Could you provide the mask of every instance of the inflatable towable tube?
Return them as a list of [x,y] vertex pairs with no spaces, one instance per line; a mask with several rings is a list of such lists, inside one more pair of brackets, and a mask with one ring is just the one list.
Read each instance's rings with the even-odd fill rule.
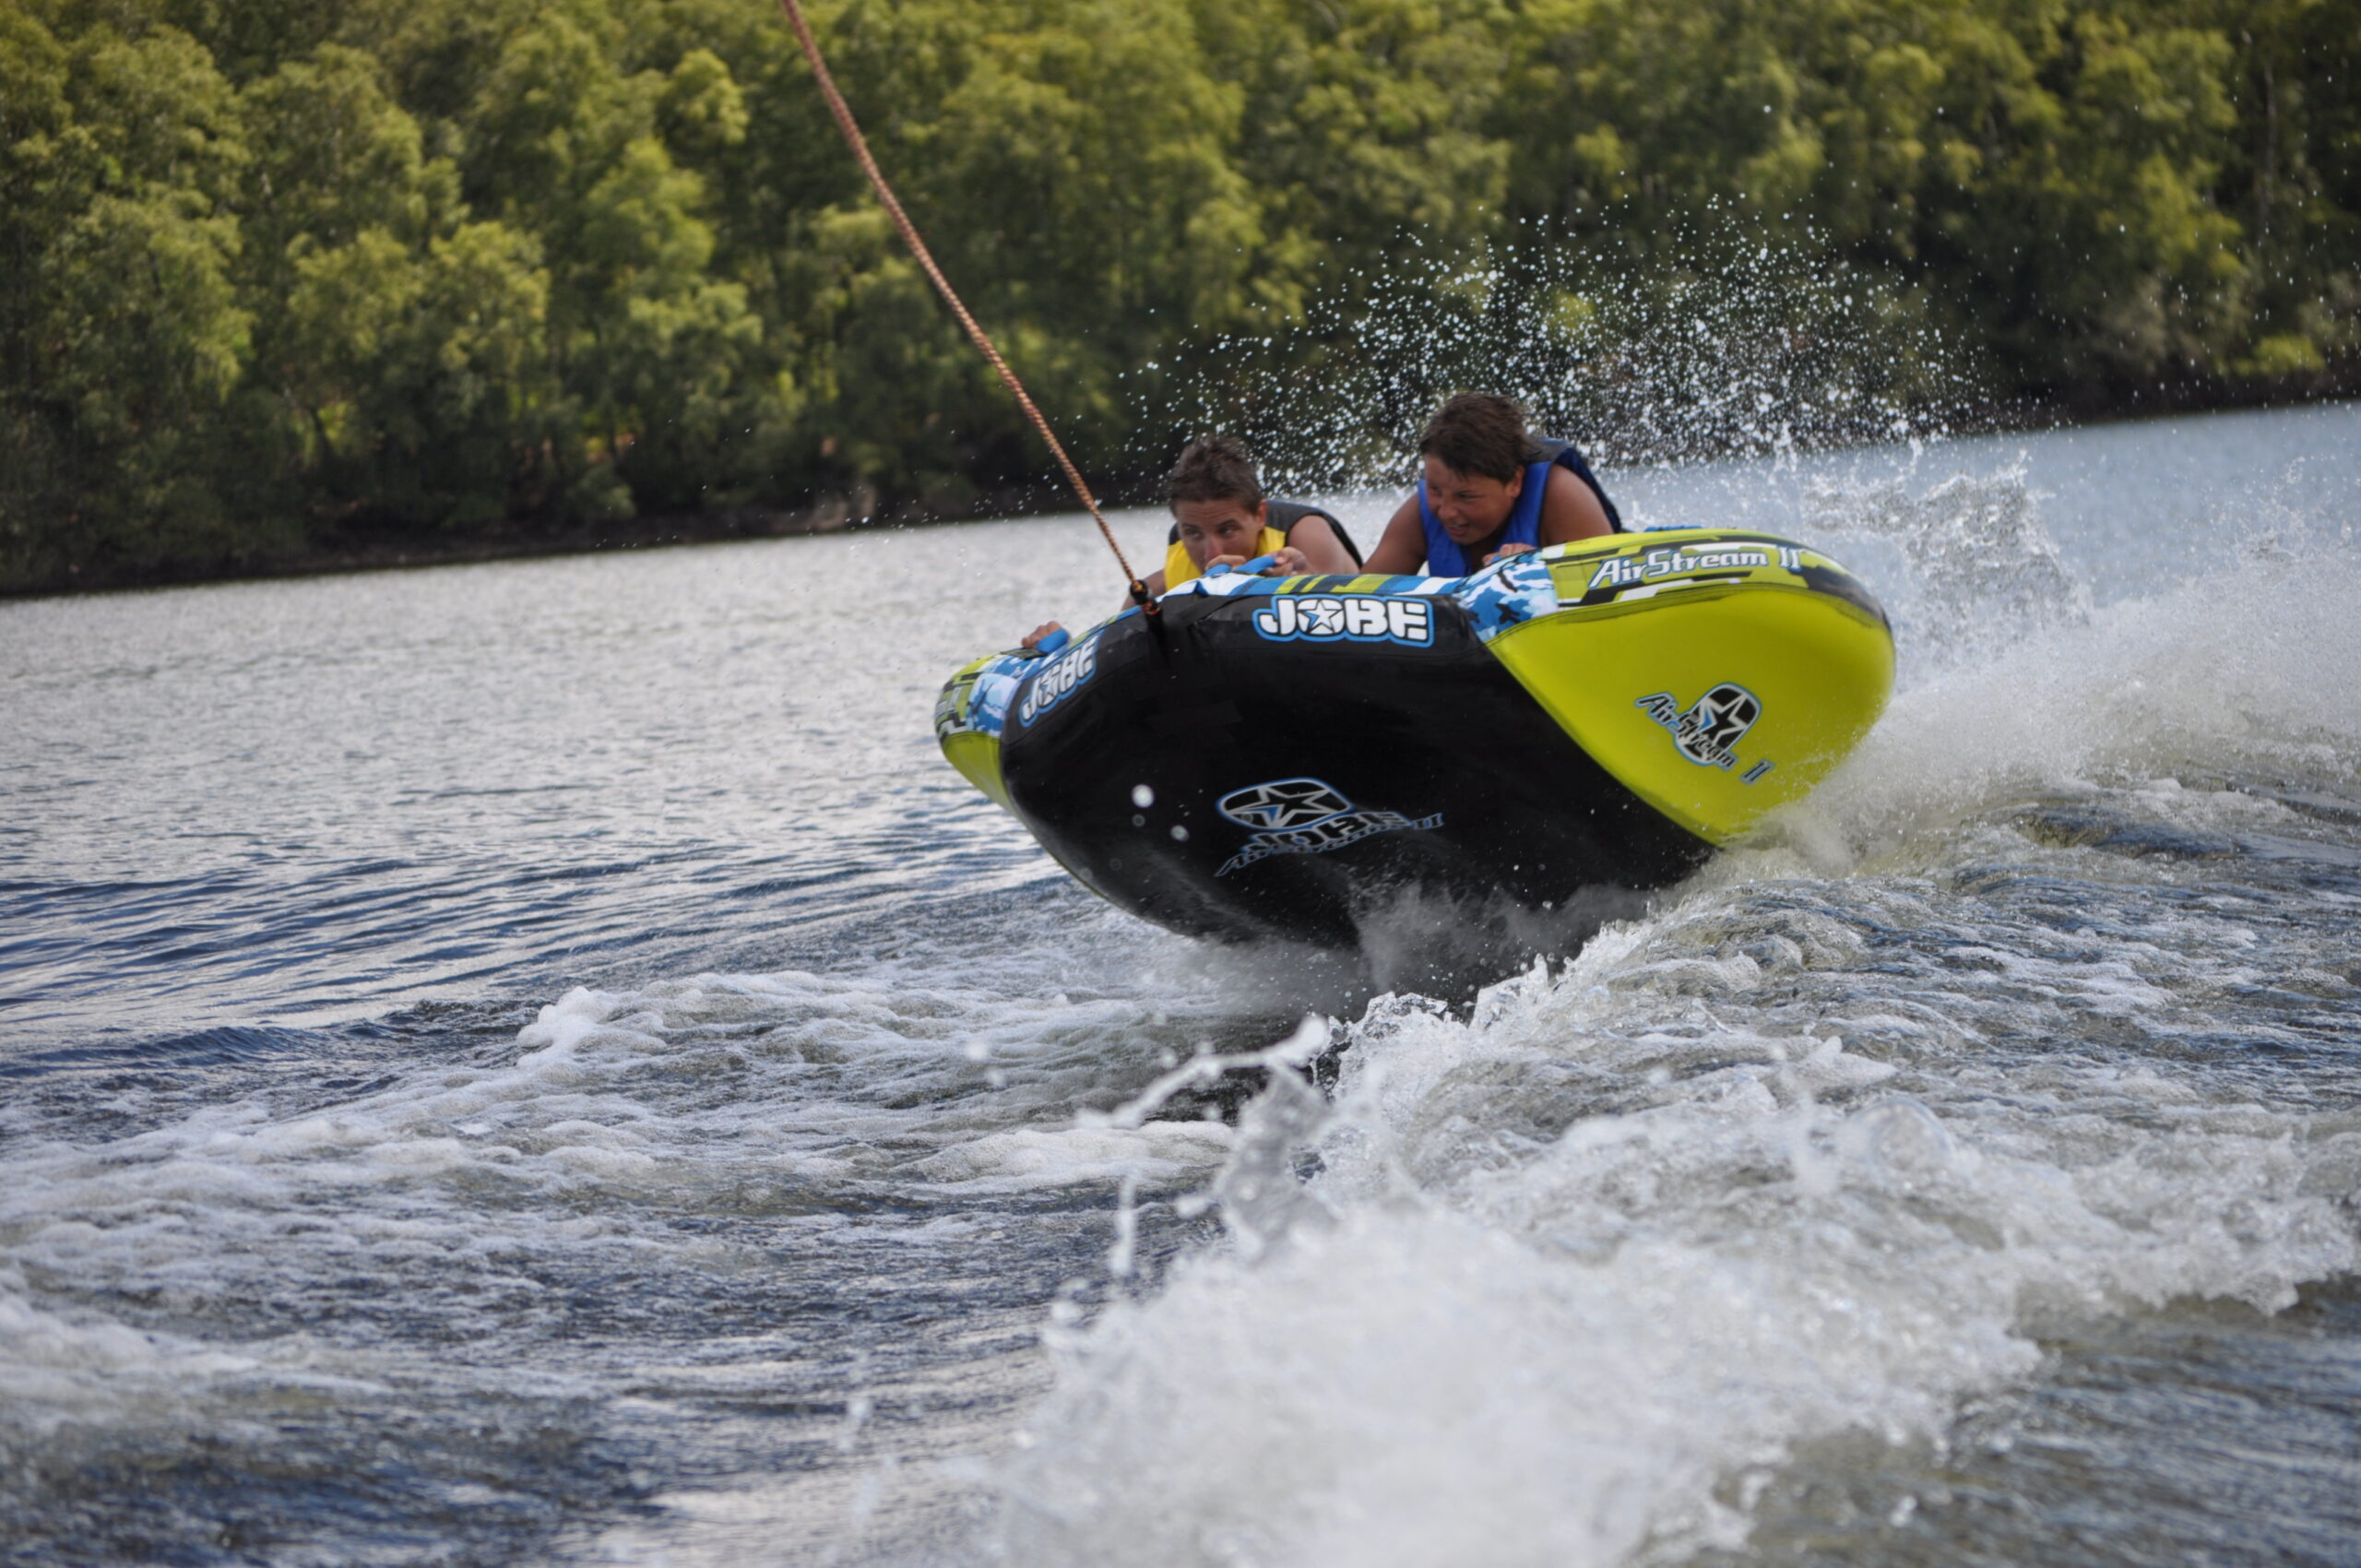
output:
[[1645,888],[1675,881],[1773,809],[1805,795],[1869,731],[1890,695],[1894,654],[1884,612],[1858,579],[1812,548],[1758,532],[1685,529],[1601,537],[1510,558],[1464,579],[1370,576],[1200,577],[1166,595],[1155,618],[1130,609],[1050,656],[1001,653],[955,673],[937,701],[936,733],[951,764],[1020,820],[1080,882],[1130,913],[1188,934],[1352,944],[1362,919],[1414,885],[1548,910],[1596,887]]

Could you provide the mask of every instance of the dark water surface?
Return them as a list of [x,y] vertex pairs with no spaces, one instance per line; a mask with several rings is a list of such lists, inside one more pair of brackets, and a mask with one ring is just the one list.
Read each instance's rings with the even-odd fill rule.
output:
[[[1287,956],[1203,949],[1100,908],[938,760],[927,719],[948,671],[1042,618],[1111,609],[1116,577],[1090,529],[1065,519],[0,605],[0,1562],[1529,1564],[2361,1562],[2361,409],[2325,408],[1621,478],[1640,521],[1774,525],[1830,544],[1886,593],[1904,645],[1903,691],[1864,753],[1804,808],[1564,962],[1505,973],[1469,1010],[1314,986]],[[1282,1041],[1310,1008],[1347,1045],[1333,1088],[1128,1104],[1183,1057]]]

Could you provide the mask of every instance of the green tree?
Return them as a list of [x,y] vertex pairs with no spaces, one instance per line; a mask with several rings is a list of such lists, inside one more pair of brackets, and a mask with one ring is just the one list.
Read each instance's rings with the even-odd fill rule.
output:
[[235,557],[287,538],[286,529],[223,506],[214,478],[240,455],[224,449],[219,423],[245,374],[253,316],[238,301],[233,274],[243,242],[231,198],[248,157],[234,93],[194,39],[167,27],[133,38],[100,25],[65,44],[22,18],[9,29],[13,74],[27,79],[29,136],[13,124],[8,162],[28,200],[12,225],[16,272],[11,423],[23,442],[23,463],[6,488],[10,552],[23,571],[173,567]]
[[[1727,420],[1628,421],[1634,444],[1749,438],[1788,382],[1856,411],[1823,427],[1859,434],[1897,398],[1949,398],[1964,363],[1998,397],[2122,399],[2162,380],[2207,390],[2351,384],[2361,350],[2361,0],[818,0],[812,15],[880,158],[953,277],[1088,468],[1120,486],[1169,448],[1169,408],[1268,432],[1319,419],[1334,461],[1392,442],[1445,382],[1553,385],[1574,414],[1624,398],[1728,402]],[[543,534],[627,514],[801,505],[820,492],[873,493],[885,509],[944,512],[1051,495],[1046,456],[902,249],[844,149],[773,0],[16,0],[0,27],[0,585],[190,569],[384,531]]]

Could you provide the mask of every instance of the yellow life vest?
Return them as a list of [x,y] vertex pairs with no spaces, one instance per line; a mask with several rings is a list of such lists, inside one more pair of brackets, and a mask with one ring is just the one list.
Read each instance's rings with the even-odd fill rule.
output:
[[[1165,587],[1167,591],[1202,575],[1183,543],[1176,540],[1169,546],[1165,567]],[[1275,552],[1286,545],[1287,536],[1278,530],[1266,526],[1260,531],[1253,554],[1257,556]]]

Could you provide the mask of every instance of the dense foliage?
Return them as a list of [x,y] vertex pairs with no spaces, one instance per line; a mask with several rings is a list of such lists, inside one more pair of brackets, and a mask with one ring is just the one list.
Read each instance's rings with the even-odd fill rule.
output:
[[[1093,470],[1121,480],[1165,450],[1157,380],[1215,343],[1259,342],[1256,375],[1316,377],[1403,260],[1548,254],[1548,308],[1608,354],[1583,276],[1695,280],[1709,254],[1845,275],[2005,398],[2352,371],[2361,307],[2361,0],[828,0],[814,11],[846,90],[943,261]],[[954,512],[1047,466],[896,244],[836,139],[772,0],[4,0],[0,33],[0,586],[235,562],[329,537],[546,531],[636,514],[705,514],[867,493],[899,509]],[[1660,310],[1624,313],[1637,330],[1675,331]]]

